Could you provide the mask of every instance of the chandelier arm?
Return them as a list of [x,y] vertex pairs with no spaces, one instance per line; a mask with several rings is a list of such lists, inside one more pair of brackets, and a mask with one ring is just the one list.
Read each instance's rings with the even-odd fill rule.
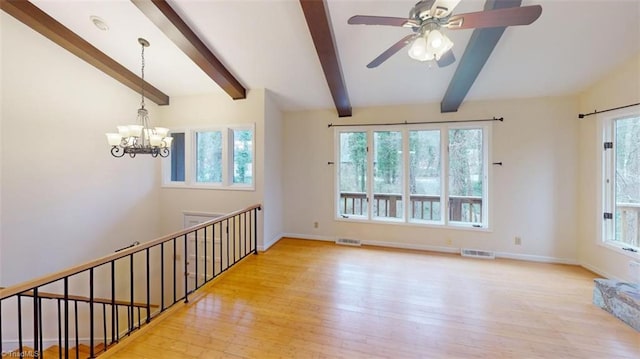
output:
[[170,152],[168,148],[164,147],[159,150],[159,152],[160,156],[164,158],[168,157],[168,156]]
[[124,156],[125,152],[123,148],[119,146],[112,146],[111,150],[111,154],[115,157],[119,158]]

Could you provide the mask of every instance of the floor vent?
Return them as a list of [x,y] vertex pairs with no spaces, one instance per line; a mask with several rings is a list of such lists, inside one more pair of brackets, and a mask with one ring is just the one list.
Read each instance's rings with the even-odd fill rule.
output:
[[356,239],[339,238],[336,240],[336,244],[354,246],[361,246],[361,241]]
[[481,258],[488,259],[495,259],[495,253],[491,251],[478,250],[472,249],[467,249],[463,248],[462,250],[461,248],[461,255],[467,257]]

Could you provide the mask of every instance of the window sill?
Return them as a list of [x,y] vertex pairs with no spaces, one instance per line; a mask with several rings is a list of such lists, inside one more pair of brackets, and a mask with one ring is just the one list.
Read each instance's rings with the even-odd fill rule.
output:
[[233,191],[255,191],[255,187],[251,186],[241,186],[237,185],[233,186],[225,186],[203,185],[197,185],[182,183],[167,183],[161,185],[161,188],[166,189],[183,189],[206,190],[210,190]]
[[[605,242],[599,242],[599,245],[610,250],[634,259],[640,259],[640,249],[627,245],[613,241],[607,241]],[[639,252],[634,252],[622,249],[624,248],[633,248]]]
[[406,222],[402,219],[383,220],[379,219],[374,219],[370,220],[362,217],[350,217],[346,218],[342,217],[336,217],[335,220],[341,222],[346,222],[366,224],[374,224],[393,225],[413,227],[428,228],[447,230],[459,230],[477,232],[492,232],[491,227],[474,227],[470,224],[458,223],[450,223],[446,225],[440,222]]

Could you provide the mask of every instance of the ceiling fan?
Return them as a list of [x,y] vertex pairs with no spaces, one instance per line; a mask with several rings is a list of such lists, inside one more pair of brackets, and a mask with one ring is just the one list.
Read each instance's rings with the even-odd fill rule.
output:
[[453,30],[479,28],[502,27],[520,25],[528,25],[534,22],[540,15],[543,8],[539,5],[505,8],[453,15],[453,10],[461,0],[421,0],[410,10],[408,18],[377,16],[357,15],[350,18],[347,24],[380,25],[412,28],[413,33],[406,36],[386,50],[366,66],[370,68],[375,68],[410,43],[409,56],[417,61],[427,61],[434,60],[440,68],[449,65],[455,61],[455,57],[452,51],[453,43],[440,29],[445,28]]

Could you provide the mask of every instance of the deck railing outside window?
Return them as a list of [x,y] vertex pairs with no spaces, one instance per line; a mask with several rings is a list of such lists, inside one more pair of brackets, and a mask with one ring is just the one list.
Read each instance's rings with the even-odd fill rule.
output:
[[[449,196],[449,220],[454,221],[478,223],[482,223],[482,198],[473,196]],[[418,195],[410,195],[410,201],[409,214],[412,220],[439,221],[441,208],[440,200],[440,196]],[[402,195],[398,194],[375,194],[372,209],[374,217],[385,217],[394,218],[401,217],[402,205]],[[367,215],[367,197],[365,193],[359,192],[341,192],[340,199],[341,213],[356,215]]]

